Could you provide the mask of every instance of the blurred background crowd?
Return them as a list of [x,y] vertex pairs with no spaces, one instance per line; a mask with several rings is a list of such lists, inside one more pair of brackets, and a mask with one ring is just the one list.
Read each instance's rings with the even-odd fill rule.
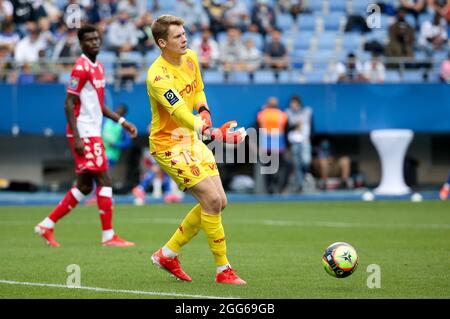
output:
[[450,60],[448,54],[448,22],[450,18],[450,0],[389,0],[381,1],[357,0],[203,0],[80,0],[0,0],[0,81],[9,83],[64,82],[68,80],[72,63],[80,53],[74,22],[88,22],[96,25],[103,38],[103,49],[98,58],[105,64],[108,84],[127,85],[145,81],[147,68],[160,53],[153,40],[150,27],[153,19],[161,14],[170,13],[183,17],[190,47],[198,53],[205,82],[257,83],[366,82],[450,82]]

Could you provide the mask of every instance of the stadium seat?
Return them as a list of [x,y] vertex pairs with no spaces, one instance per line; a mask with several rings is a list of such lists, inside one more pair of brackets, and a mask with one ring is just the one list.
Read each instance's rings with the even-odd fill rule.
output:
[[395,70],[386,70],[385,75],[385,82],[388,83],[399,83],[401,82],[401,78],[399,72]]
[[341,14],[332,13],[326,16],[323,16],[323,20],[324,30],[327,31],[339,31],[342,29],[341,22],[345,16]]
[[321,71],[316,71],[308,73],[304,73],[303,76],[306,83],[323,83],[325,80],[326,71],[320,70]]
[[270,70],[259,70],[254,73],[254,83],[261,83],[259,84],[266,83],[276,83],[274,71]]
[[204,82],[207,83],[224,83],[224,75],[223,71],[215,70],[203,70],[202,73],[202,77]]
[[143,62],[143,57],[141,53],[137,51],[131,51],[127,52],[123,52],[119,55],[122,60],[126,60],[128,62],[134,62],[140,64]]
[[307,31],[311,32],[316,30],[316,17],[315,15],[307,14],[302,14],[297,17],[297,25],[300,32]]
[[153,63],[155,59],[159,57],[160,53],[159,49],[155,48],[154,49],[146,52],[144,60],[144,63],[149,64]]
[[337,13],[342,16],[347,14],[347,1],[343,0],[338,1],[334,0],[335,1],[328,1],[328,12],[331,13]]
[[300,31],[293,35],[293,49],[296,50],[300,49],[305,50],[309,50],[311,46],[311,42],[313,37],[313,33],[311,32],[304,32]]
[[229,82],[233,83],[237,83],[244,84],[250,83],[250,76],[248,72],[242,71],[234,71],[229,74],[229,79],[228,77]]
[[368,2],[367,0],[352,0],[350,10],[352,15],[359,15],[366,16],[367,12]]
[[403,72],[403,82],[410,83],[420,83],[424,82],[423,75],[424,72],[420,70],[417,70],[413,71],[407,71]]
[[309,9],[315,13],[323,14],[324,4],[325,0],[308,0],[308,9]]
[[287,31],[291,29],[293,27],[294,21],[291,15],[289,14],[282,14],[284,13],[277,15],[277,20],[276,18],[278,28],[282,30],[283,31]]
[[341,46],[342,50],[349,52],[350,51],[356,51],[361,49],[362,47],[362,36],[358,34],[354,33],[344,33],[342,39],[342,44]]
[[333,50],[337,47],[336,46],[338,35],[336,32],[323,32],[318,36],[316,44],[316,49],[321,50]]
[[388,38],[388,34],[387,30],[383,29],[373,29],[373,30],[365,35],[365,42],[372,41],[376,41],[383,45],[384,44],[387,42]]

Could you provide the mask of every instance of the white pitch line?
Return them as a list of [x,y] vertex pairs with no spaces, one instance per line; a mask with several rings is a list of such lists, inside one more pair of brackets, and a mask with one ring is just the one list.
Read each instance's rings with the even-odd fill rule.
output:
[[139,295],[163,296],[172,297],[182,297],[208,299],[239,299],[239,297],[229,297],[217,296],[199,295],[188,294],[170,293],[163,292],[143,291],[131,290],[115,289],[95,287],[89,287],[85,286],[77,287],[70,287],[66,285],[55,284],[43,283],[23,282],[6,280],[0,280],[0,284],[19,285],[30,286],[59,288],[74,289],[94,291],[102,292],[125,293]]

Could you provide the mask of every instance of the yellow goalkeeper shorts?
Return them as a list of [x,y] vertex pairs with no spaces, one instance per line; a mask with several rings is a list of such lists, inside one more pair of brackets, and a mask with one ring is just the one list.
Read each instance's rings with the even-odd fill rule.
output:
[[209,176],[217,176],[219,173],[213,153],[204,143],[196,139],[192,145],[181,147],[177,146],[167,151],[151,153],[156,161],[161,167],[177,184],[180,189],[184,191],[194,186]]

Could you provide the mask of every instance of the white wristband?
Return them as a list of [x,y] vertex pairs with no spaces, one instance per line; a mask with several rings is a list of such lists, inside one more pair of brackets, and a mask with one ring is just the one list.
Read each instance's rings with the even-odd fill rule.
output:
[[121,126],[126,120],[124,117],[120,117],[118,121],[118,122]]

